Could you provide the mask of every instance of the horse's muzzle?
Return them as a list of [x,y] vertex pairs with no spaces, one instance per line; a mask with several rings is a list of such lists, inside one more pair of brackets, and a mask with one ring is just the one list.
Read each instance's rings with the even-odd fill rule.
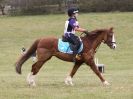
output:
[[116,43],[112,43],[111,49],[116,49]]

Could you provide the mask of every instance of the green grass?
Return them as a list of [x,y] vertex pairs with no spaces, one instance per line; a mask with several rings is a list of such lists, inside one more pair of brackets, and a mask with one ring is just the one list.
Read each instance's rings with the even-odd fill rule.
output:
[[105,70],[104,76],[112,85],[108,87],[103,87],[100,81],[96,75],[91,71],[91,69],[84,65],[79,69],[73,80],[75,85],[74,87],[64,85],[64,79],[71,69],[73,64],[65,62],[53,57],[50,61],[46,63],[40,71],[36,78],[37,83],[37,87],[31,88],[27,85],[26,80],[26,76],[30,71],[32,63],[33,64],[31,59],[27,61],[24,65],[22,69],[24,74],[20,75],[17,75],[14,68],[14,63],[20,55],[20,50],[22,46],[29,47],[35,39],[42,37],[51,36],[55,36],[59,38],[63,33],[64,26],[64,22],[68,16],[61,14],[63,15],[49,15],[27,16],[17,16],[13,17],[7,16],[0,16],[0,99],[133,99],[133,43],[132,45],[133,39],[133,12],[128,13],[94,13],[82,14],[78,17],[81,27],[87,28],[89,31],[100,28],[108,28],[113,26],[116,38],[117,44],[117,49],[113,51],[104,44],[101,45],[96,55],[99,59],[100,63],[104,63],[106,65]]

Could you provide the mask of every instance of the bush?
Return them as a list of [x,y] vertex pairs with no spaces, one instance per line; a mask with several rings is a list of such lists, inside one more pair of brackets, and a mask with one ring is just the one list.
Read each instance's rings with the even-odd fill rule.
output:
[[[10,6],[11,5],[13,9],[11,10],[11,14],[39,14],[56,13],[63,13],[65,12],[65,8],[69,7],[70,6],[74,6],[76,3],[76,6],[78,6],[80,10],[80,12],[101,12],[118,11],[133,11],[133,0],[68,0],[68,1],[72,1],[68,3],[67,4],[68,4],[66,7],[66,2],[64,1],[66,0],[38,0],[40,1],[36,0],[28,0],[28,3],[27,0],[19,0],[20,1],[22,2],[17,2],[18,0],[12,0],[12,2],[10,2]],[[71,2],[73,1],[75,2]]]

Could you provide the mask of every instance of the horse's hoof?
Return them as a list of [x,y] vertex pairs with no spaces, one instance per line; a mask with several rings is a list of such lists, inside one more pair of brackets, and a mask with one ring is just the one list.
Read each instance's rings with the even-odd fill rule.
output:
[[71,82],[67,81],[65,81],[65,84],[69,86],[70,84],[70,86],[74,86],[75,85]]
[[36,84],[33,82],[28,82],[29,87],[36,87]]
[[27,76],[26,80],[29,86],[32,87],[36,87],[35,79],[35,75],[34,77],[33,73],[29,73]]
[[104,86],[109,86],[111,84],[109,82],[105,81],[103,83]]
[[65,83],[66,85],[70,85],[73,86],[74,85],[72,81],[72,78],[70,76],[67,76],[66,80],[65,78]]

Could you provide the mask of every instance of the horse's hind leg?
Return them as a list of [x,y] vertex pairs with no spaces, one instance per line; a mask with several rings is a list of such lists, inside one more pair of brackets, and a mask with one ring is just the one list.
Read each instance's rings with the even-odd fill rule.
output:
[[32,65],[31,73],[29,73],[27,77],[27,81],[29,85],[36,86],[35,81],[35,76],[39,71],[40,69],[46,61],[48,61],[52,56],[50,52],[49,54],[49,52],[45,50],[40,50],[42,51],[38,51],[38,61]]
[[30,86],[36,86],[35,81],[35,76],[44,63],[43,61],[38,61],[32,65],[32,68],[31,73],[29,73],[27,77],[27,81]]

